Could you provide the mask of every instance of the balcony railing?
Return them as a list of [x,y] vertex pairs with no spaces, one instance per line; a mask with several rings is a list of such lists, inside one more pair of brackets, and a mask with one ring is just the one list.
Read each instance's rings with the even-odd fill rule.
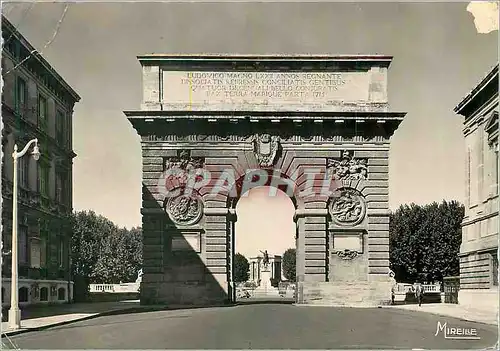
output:
[[[62,203],[59,201],[52,199],[47,196],[42,195],[35,191],[29,190],[19,187],[18,190],[18,202],[23,205],[33,207],[39,207],[50,212],[66,213],[69,208],[67,204]],[[2,195],[7,198],[12,198],[13,182],[4,178],[2,180]]]
[[[402,283],[398,283],[395,288],[394,291],[396,293],[403,294],[410,293],[415,291],[415,285],[411,284]],[[421,285],[423,289],[424,293],[437,293],[441,292],[441,284],[437,283],[439,284],[423,284]]]

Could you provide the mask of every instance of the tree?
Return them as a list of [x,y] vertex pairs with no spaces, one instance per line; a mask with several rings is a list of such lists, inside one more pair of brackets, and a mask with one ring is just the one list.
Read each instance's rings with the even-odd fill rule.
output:
[[459,260],[458,255],[461,243],[461,225],[464,215],[464,206],[456,201],[448,202],[444,201],[440,204],[435,202],[424,206],[420,206],[415,204],[403,205],[390,216],[389,236],[390,252],[390,265],[396,276],[396,280],[400,282],[413,282],[417,279],[421,281],[442,281],[443,277],[459,275]]
[[138,272],[142,265],[142,233],[140,229],[136,228],[129,230],[123,228],[112,232],[103,242],[99,258],[92,274],[93,282],[116,284],[122,282],[130,282],[135,281]]
[[284,277],[289,281],[295,282],[296,278],[296,249],[292,248],[290,248],[285,251],[282,258],[282,266]]
[[246,257],[239,253],[237,253],[234,257],[234,282],[244,282],[248,281],[249,277],[249,270],[250,266],[249,262]]
[[71,247],[72,275],[75,282],[74,293],[75,291],[75,301],[80,301],[85,300],[88,296],[88,287],[91,281],[95,267],[99,259],[103,242],[116,227],[113,223],[104,217],[99,215],[92,211],[81,211],[73,213],[71,220],[73,229],[71,241]]
[[109,283],[132,282],[136,280],[138,272],[142,266],[142,228],[134,228],[130,230],[119,228],[112,222],[103,216],[97,215],[92,211],[82,211],[73,213],[72,219],[73,231],[71,247],[72,265],[72,272],[75,283],[75,301],[84,301],[88,296],[88,287],[90,283]]

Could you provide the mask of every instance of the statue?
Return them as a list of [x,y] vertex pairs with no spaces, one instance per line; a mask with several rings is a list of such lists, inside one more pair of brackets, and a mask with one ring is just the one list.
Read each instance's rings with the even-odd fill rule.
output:
[[262,262],[264,269],[267,269],[269,264],[269,256],[267,250],[263,251],[259,251],[263,254],[263,260]]
[[135,282],[138,283],[140,283],[142,280],[143,273],[143,269],[141,268],[138,272],[137,278]]

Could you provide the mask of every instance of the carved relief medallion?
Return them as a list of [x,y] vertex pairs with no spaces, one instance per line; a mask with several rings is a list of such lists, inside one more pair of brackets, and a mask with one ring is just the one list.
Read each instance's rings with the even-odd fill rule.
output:
[[254,147],[254,152],[258,162],[261,167],[269,167],[273,166],[275,161],[279,146],[279,136],[270,136],[269,134],[255,135],[253,139]]
[[182,194],[175,197],[168,198],[165,208],[166,211],[172,221],[173,222],[178,225],[192,225],[196,223],[201,219],[203,212],[203,203],[200,197],[196,194],[193,193],[189,195]]
[[340,180],[363,179],[367,179],[368,174],[367,161],[364,159],[355,159],[352,155],[350,151],[344,150],[340,160],[333,159],[329,159],[327,167],[329,176],[333,179]]
[[330,215],[332,216],[332,219],[336,224],[344,226],[353,226],[359,224],[364,219],[366,212],[366,204],[361,193],[355,189],[351,188],[341,188],[336,190],[333,194],[329,208]]
[[357,251],[352,251],[348,249],[346,249],[342,251],[337,251],[337,256],[345,260],[351,260],[358,256],[358,255]]

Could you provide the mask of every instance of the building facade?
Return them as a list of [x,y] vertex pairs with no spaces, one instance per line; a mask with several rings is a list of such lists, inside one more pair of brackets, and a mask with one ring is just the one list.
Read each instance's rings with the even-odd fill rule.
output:
[[18,216],[19,301],[20,305],[43,303],[63,303],[71,300],[72,292],[70,249],[72,228],[69,219],[72,209],[72,167],[75,154],[72,150],[72,123],[73,107],[81,98],[38,53],[30,54],[34,49],[6,18],[2,16],[2,35],[3,39],[2,66],[3,87],[2,94],[2,188],[2,307],[10,306],[10,294],[12,227],[13,151],[16,143],[20,152],[31,139],[37,138],[41,154],[37,162],[28,153],[18,160]]
[[466,147],[466,181],[465,214],[462,226],[462,243],[460,249],[460,280],[459,303],[489,309],[494,308],[498,309],[498,275],[499,195],[499,156],[498,133],[499,129],[498,64],[486,76],[454,109],[456,113],[465,117],[464,126],[464,132]]

